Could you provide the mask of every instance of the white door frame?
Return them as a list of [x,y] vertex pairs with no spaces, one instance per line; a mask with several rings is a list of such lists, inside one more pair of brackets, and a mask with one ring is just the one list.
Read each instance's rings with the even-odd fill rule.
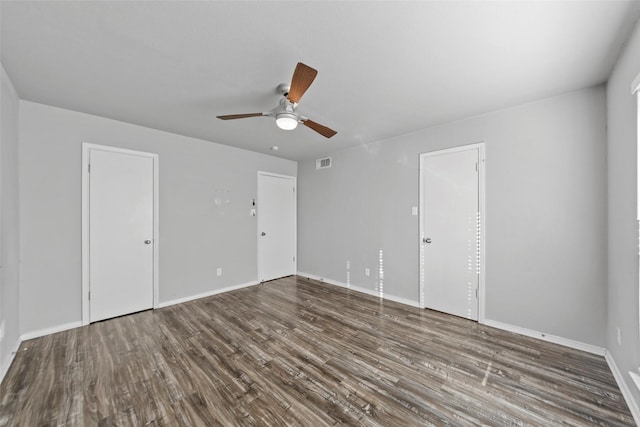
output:
[[138,151],[115,147],[95,144],[84,142],[82,144],[82,293],[81,297],[82,305],[82,325],[86,325],[90,323],[90,313],[89,290],[90,290],[89,275],[90,262],[89,245],[90,238],[89,233],[89,189],[90,191],[89,182],[90,177],[89,168],[90,152],[93,150],[107,151],[115,153],[128,154],[152,158],[153,162],[154,211],[153,220],[153,309],[158,308],[159,304],[159,227],[159,183],[158,154]]
[[433,156],[471,150],[478,150],[478,169],[479,223],[480,230],[479,261],[480,268],[478,286],[478,322],[482,324],[485,323],[485,286],[486,264],[486,249],[485,180],[485,142],[480,142],[474,144],[464,145],[446,149],[423,153],[420,154],[419,173],[419,240],[420,249],[419,256],[419,287],[420,307],[425,309],[424,268],[424,245],[422,242],[425,236],[424,223],[424,201],[423,194],[424,170],[423,163],[425,158]]
[[294,237],[294,249],[295,259],[293,267],[293,274],[296,274],[297,270],[297,263],[298,259],[297,254],[297,177],[262,171],[258,171],[256,185],[257,213],[256,236],[257,248],[256,246],[257,254],[257,277],[260,282],[261,273],[259,270],[261,265],[260,261],[260,195],[257,194],[258,182],[261,176],[268,176],[280,178],[289,179],[293,181],[294,189],[294,225],[293,223],[294,231],[293,239]]

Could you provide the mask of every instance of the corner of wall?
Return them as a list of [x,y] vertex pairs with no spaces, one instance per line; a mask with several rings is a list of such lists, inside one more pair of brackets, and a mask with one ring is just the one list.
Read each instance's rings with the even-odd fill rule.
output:
[[20,281],[19,224],[18,154],[19,134],[19,98],[16,90],[2,63],[0,63],[0,167],[0,307],[0,383],[6,373],[20,344],[19,329],[19,285]]
[[638,192],[636,178],[638,171],[638,114],[636,100],[631,94],[631,85],[640,71],[640,58],[637,54],[640,49],[640,23],[638,21],[623,51],[618,58],[607,83],[607,236],[607,268],[606,359],[636,420],[640,425],[640,392],[627,372],[636,372],[640,364],[640,309],[638,301],[640,291],[639,276],[637,203]]

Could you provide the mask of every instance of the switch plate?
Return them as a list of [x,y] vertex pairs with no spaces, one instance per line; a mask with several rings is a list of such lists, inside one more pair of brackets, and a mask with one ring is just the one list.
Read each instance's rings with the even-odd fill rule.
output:
[[413,216],[417,216],[418,214],[418,207],[414,206],[415,207],[412,207],[411,211]]
[[223,272],[222,273],[222,268],[217,268],[217,276],[222,276]]
[[370,270],[369,268],[365,268],[365,276],[368,277],[370,276]]

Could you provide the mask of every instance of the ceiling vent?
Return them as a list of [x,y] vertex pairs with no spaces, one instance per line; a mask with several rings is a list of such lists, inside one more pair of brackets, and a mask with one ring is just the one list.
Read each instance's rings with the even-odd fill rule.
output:
[[316,162],[316,168],[317,170],[322,169],[331,168],[332,162],[332,158],[330,157],[325,157],[327,158],[317,159]]

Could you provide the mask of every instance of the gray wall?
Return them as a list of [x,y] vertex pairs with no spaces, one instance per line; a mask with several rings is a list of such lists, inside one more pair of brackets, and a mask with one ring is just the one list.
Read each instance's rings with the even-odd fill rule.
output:
[[[640,365],[638,247],[638,223],[636,219],[637,184],[637,116],[636,99],[631,94],[631,83],[640,70],[640,24],[637,24],[633,34],[615,67],[607,86],[608,142],[608,266],[608,289],[607,348],[615,361],[636,401],[640,407],[640,393],[627,373],[632,370],[636,371]],[[621,347],[617,342],[617,328],[621,329],[622,341]]]
[[[350,261],[350,280],[352,285],[375,291],[379,249],[384,251],[384,294],[418,301],[419,272],[418,217],[411,215],[411,206],[418,206],[419,153],[483,141],[486,145],[486,318],[602,347],[605,343],[606,253],[606,202],[605,89],[601,85],[509,109],[495,112],[333,154],[333,168],[316,171],[314,161],[301,162],[299,166],[298,233],[299,271],[346,283],[346,262]],[[371,278],[364,277],[364,267],[372,268]]]
[[19,215],[18,170],[18,119],[19,103],[18,96],[4,68],[0,67],[1,71],[0,102],[1,129],[0,136],[0,281],[0,323],[4,322],[5,332],[4,338],[0,344],[0,374],[8,367],[8,362],[20,335],[18,306],[19,298],[19,275],[20,271],[19,256]]
[[[257,280],[256,261],[257,254],[256,218],[249,215],[251,198],[256,198],[257,170],[296,176],[297,172],[296,162],[103,118],[20,100],[20,177],[22,278],[20,301],[20,329],[25,333],[81,320],[81,142],[88,142],[158,153],[160,173],[160,301],[165,302]],[[231,203],[219,209],[214,202],[217,190],[223,190]],[[216,277],[216,267],[223,267],[223,276]]]

